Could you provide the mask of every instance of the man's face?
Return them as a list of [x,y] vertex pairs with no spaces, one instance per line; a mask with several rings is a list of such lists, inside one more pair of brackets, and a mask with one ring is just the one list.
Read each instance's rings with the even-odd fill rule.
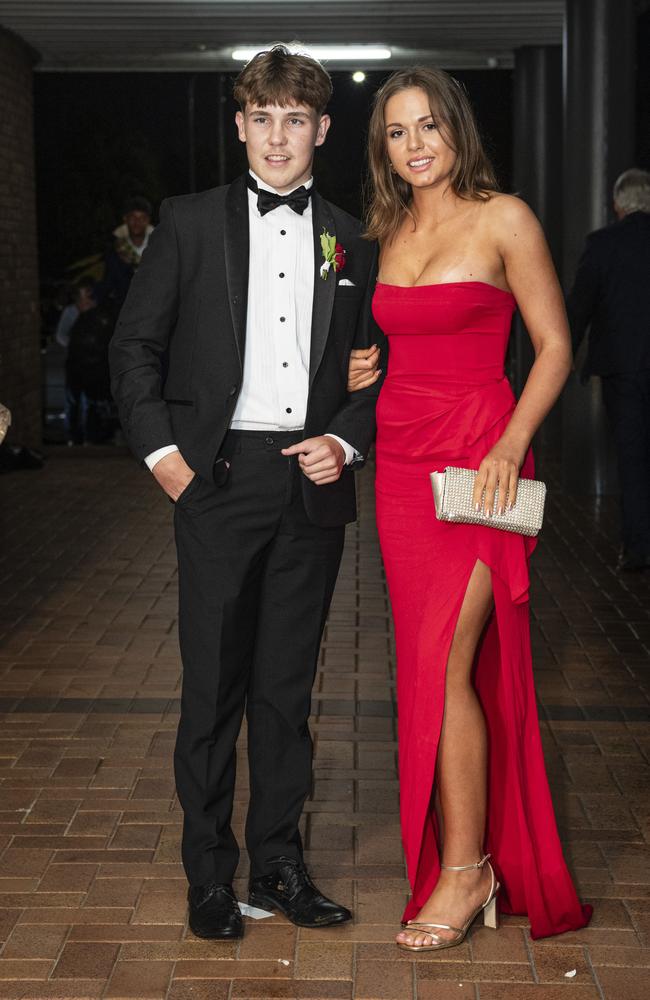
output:
[[124,217],[124,222],[126,223],[130,236],[132,240],[143,238],[150,223],[150,216],[145,211],[135,210],[127,213]]
[[304,104],[291,104],[286,107],[271,105],[260,107],[248,104],[244,112],[237,112],[236,121],[240,141],[245,142],[249,166],[259,178],[279,192],[284,193],[300,185],[310,178],[315,147],[323,144],[330,124],[329,115],[319,116],[315,110]]
[[75,303],[80,312],[85,312],[94,306],[95,302],[92,288],[88,286],[82,286],[78,288],[75,298]]

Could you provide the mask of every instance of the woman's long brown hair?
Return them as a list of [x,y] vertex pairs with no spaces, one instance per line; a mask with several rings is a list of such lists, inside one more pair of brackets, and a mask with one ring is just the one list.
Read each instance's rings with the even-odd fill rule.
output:
[[412,196],[411,186],[397,174],[391,171],[386,145],[385,108],[389,99],[401,90],[419,88],[426,93],[434,121],[441,129],[443,138],[458,155],[449,179],[449,186],[458,197],[469,200],[486,200],[498,187],[495,174],[483,147],[473,111],[462,85],[443,70],[425,67],[415,67],[411,69],[397,71],[380,87],[375,96],[369,125],[368,154],[371,188],[367,212],[367,238],[390,243],[397,233],[405,213],[411,215],[410,205]]

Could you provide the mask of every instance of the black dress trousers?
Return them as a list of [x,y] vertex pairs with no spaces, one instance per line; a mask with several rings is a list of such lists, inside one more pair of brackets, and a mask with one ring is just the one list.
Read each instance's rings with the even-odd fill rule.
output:
[[607,416],[612,428],[617,455],[621,496],[622,530],[624,548],[628,554],[650,557],[650,370],[646,369],[635,373],[611,375],[602,378],[603,400]]
[[247,717],[250,794],[245,837],[253,877],[270,872],[269,860],[281,856],[301,859],[302,849],[298,824],[312,781],[312,745],[308,721],[319,646],[340,563],[344,539],[344,527],[317,527],[307,519],[302,499],[301,472],[296,458],[283,457],[280,449],[303,438],[303,433],[229,431],[220,455],[231,463],[227,479],[221,486],[196,477],[176,501],[174,516],[179,570],[179,632],[183,671],[181,714],[174,757],[177,791],[184,814],[182,859],[190,885],[232,881],[240,853],[231,826],[236,764],[235,746],[245,709]]

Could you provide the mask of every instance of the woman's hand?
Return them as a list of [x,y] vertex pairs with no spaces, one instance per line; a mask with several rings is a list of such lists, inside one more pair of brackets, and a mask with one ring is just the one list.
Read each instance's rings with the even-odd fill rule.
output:
[[381,375],[381,370],[377,370],[380,357],[380,351],[377,345],[373,345],[370,349],[356,349],[351,351],[348,376],[348,392],[352,392],[372,386]]
[[500,515],[513,506],[516,500],[519,471],[525,457],[508,445],[497,442],[481,463],[476,477],[472,500],[474,506],[477,511],[482,509],[488,517],[493,516],[495,498],[498,488],[498,505],[495,514]]

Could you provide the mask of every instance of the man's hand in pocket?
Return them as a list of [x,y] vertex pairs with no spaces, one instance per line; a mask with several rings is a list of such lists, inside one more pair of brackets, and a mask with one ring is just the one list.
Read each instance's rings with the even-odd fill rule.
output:
[[152,473],[156,480],[172,501],[176,501],[195,476],[194,472],[185,461],[179,451],[175,451],[160,459],[153,468]]

